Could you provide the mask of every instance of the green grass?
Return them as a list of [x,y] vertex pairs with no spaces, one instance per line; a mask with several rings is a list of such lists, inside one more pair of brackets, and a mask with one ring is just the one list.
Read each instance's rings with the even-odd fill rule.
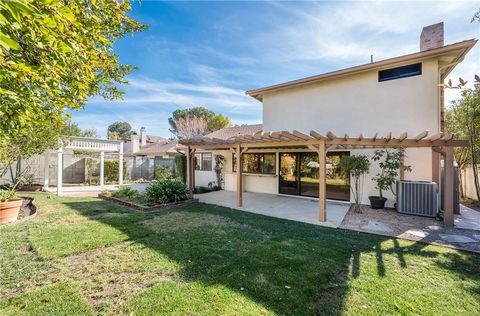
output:
[[114,314],[119,315],[270,315],[279,314],[298,315],[419,314],[423,315],[478,314],[480,307],[480,256],[455,250],[406,241],[326,228],[242,212],[216,206],[202,204],[150,213],[135,212],[106,201],[90,198],[60,198],[43,194],[35,194],[39,210],[38,217],[20,224],[0,225],[0,315]]

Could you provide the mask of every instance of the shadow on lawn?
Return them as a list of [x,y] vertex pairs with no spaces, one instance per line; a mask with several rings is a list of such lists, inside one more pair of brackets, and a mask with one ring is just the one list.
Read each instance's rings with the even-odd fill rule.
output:
[[[358,233],[321,227],[232,210],[211,205],[200,204],[183,208],[171,209],[142,216],[126,225],[110,218],[97,216],[105,211],[105,201],[89,201],[75,202],[67,201],[63,203],[93,220],[102,222],[128,234],[131,239],[167,256],[182,265],[181,278],[187,281],[197,281],[208,286],[223,285],[279,314],[342,314],[348,288],[348,278],[359,278],[361,271],[360,258],[363,253],[372,254],[376,263],[378,276],[383,277],[387,274],[384,255],[388,254],[396,257],[401,268],[409,268],[404,255],[413,254],[425,257],[436,257],[439,253],[425,249],[426,245],[417,243],[402,247],[396,239],[379,237]],[[475,271],[467,272],[463,268],[474,257],[452,254],[449,261],[443,262],[445,268],[453,272],[478,281],[480,277]],[[383,250],[381,243],[391,239],[394,246]],[[107,212],[126,211],[117,207],[109,207]],[[147,218],[156,224],[147,226],[141,222]],[[151,230],[139,237],[135,230]],[[475,288],[471,291],[480,291]]]

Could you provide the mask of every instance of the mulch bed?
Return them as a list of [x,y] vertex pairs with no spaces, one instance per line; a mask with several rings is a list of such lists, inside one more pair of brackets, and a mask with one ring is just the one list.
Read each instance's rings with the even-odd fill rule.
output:
[[149,211],[153,211],[161,209],[167,209],[187,205],[198,203],[198,199],[194,198],[182,201],[169,203],[165,204],[159,204],[151,206],[146,206],[134,203],[135,202],[128,201],[121,199],[100,194],[99,193],[98,197],[105,200],[110,201],[119,205],[128,207],[135,210],[147,212]]

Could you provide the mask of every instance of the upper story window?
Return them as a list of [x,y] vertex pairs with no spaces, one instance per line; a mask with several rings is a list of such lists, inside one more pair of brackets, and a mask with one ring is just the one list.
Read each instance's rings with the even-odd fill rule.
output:
[[420,75],[422,74],[422,64],[420,63],[416,63],[418,64],[414,64],[393,68],[379,71],[378,74],[378,80],[379,82],[391,80],[408,77]]
[[[276,157],[275,153],[253,153],[249,154],[243,154],[242,159],[242,172],[246,173],[265,174],[275,174],[276,170]],[[233,166],[232,170],[236,173],[236,156],[237,155],[233,154],[233,160],[232,158]]]
[[195,162],[196,160],[195,170],[210,171],[212,171],[212,153],[199,153],[195,154]]

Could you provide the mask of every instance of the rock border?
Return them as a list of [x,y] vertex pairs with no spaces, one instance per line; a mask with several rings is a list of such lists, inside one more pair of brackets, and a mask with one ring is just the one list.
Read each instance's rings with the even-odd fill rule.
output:
[[193,198],[182,201],[163,204],[159,204],[151,206],[146,206],[134,203],[135,202],[128,201],[121,199],[101,194],[99,193],[98,198],[112,202],[119,205],[124,206],[139,211],[145,212],[159,210],[172,208],[186,205],[195,204],[199,201],[197,198]]

